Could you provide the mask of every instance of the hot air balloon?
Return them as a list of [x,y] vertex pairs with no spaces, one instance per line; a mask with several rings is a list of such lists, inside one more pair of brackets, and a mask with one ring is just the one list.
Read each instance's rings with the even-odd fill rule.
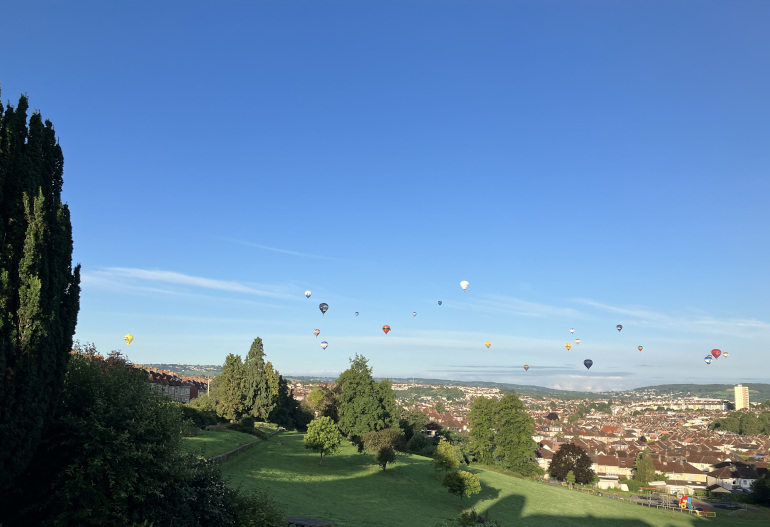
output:
[[324,350],[328,347],[328,343],[326,341],[322,341],[321,346],[323,350],[324,348]]
[[391,330],[390,326],[388,325],[383,325],[382,328],[383,332],[387,335]]
[[712,359],[711,355],[707,355],[704,359],[707,365],[710,365],[712,361]]
[[488,349],[489,347],[490,349],[491,343],[490,341],[486,341],[485,344],[485,345]]
[[584,364],[587,369],[590,369],[593,363],[594,362],[590,359],[586,359],[585,361],[584,359]]
[[469,282],[467,281],[461,281],[460,284],[461,288],[465,291],[467,288],[469,284]]
[[310,290],[306,290],[305,293],[305,295],[308,299],[312,294]]
[[722,353],[720,349],[714,349],[711,351],[711,355],[716,359],[718,359]]
[[415,317],[416,317],[417,313],[416,312],[412,312],[412,316]]
[[313,334],[314,332],[315,337],[317,338],[317,337],[320,333],[320,329],[314,329]]
[[622,330],[623,326],[619,324],[616,327],[619,333]]
[[574,330],[575,332],[574,328],[571,328],[570,330],[571,334],[574,334]]
[[568,351],[570,350],[572,346],[569,342],[565,344],[565,346]]
[[124,336],[124,339],[127,344],[130,345],[134,338],[133,335],[129,334],[128,334]]
[[328,309],[329,305],[325,303],[321,303],[320,305],[319,303],[319,308],[322,313],[322,315],[325,315],[325,313]]
[[525,371],[528,371],[530,367],[530,366],[525,364],[523,367],[524,367]]
[[724,352],[722,355],[725,357],[723,358],[728,358],[729,356],[729,352]]
[[638,346],[638,350],[641,352],[643,350],[643,346]]
[[575,341],[576,344],[579,345],[581,340],[580,338],[576,338]]
[[355,316],[359,316],[359,312],[355,312]]
[[439,307],[440,306],[442,305],[442,301],[439,300],[438,303]]

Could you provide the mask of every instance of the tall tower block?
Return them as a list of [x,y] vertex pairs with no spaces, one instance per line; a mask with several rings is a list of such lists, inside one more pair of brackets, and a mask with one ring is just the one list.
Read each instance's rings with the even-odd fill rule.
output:
[[749,408],[749,396],[748,387],[743,386],[740,384],[735,387],[735,406],[736,410],[747,409]]

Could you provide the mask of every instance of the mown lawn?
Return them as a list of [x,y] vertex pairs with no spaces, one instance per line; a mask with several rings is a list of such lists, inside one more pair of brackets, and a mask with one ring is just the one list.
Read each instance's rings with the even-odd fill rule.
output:
[[469,469],[480,474],[483,491],[479,494],[462,500],[448,493],[440,483],[440,476],[433,468],[430,459],[417,456],[402,456],[384,472],[375,465],[371,455],[358,453],[354,447],[346,444],[337,455],[324,457],[323,465],[319,465],[320,455],[304,449],[303,434],[286,431],[242,453],[223,465],[223,472],[233,486],[244,488],[266,488],[285,508],[288,516],[307,516],[334,522],[341,526],[354,527],[392,526],[405,527],[431,527],[444,520],[456,518],[463,509],[473,507],[480,513],[488,513],[503,525],[621,527],[701,526],[752,526],[762,522],[740,520],[721,513],[717,519],[703,519],[678,513],[672,518],[671,513],[581,493],[532,481],[519,479],[485,470]]
[[200,431],[196,437],[186,437],[182,438],[182,447],[187,451],[202,455],[204,457],[209,458],[229,452],[244,444],[259,441],[257,437],[245,433],[225,429],[214,431]]

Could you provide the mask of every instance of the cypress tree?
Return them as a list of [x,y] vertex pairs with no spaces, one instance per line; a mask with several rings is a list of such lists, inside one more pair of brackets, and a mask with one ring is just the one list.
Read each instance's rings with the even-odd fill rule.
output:
[[63,180],[63,155],[51,122],[43,120],[39,112],[34,111],[27,124],[28,100],[22,95],[16,108],[0,105],[0,446],[0,491],[10,488],[28,465],[45,429],[51,421],[60,396],[68,357],[72,347],[79,306],[80,266],[72,267],[73,240],[69,209],[61,200]]
[[278,402],[279,381],[277,373],[270,362],[266,362],[262,339],[258,336],[253,342],[244,361],[244,375],[245,397],[244,401],[246,413],[257,419],[265,421]]

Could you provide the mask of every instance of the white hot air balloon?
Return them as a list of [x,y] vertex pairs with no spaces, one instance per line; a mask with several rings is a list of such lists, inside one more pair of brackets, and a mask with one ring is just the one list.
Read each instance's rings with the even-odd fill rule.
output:
[[461,288],[465,291],[467,288],[469,284],[469,282],[467,281],[461,281],[460,284]]
[[310,290],[306,290],[305,293],[305,295],[308,299],[312,294]]

